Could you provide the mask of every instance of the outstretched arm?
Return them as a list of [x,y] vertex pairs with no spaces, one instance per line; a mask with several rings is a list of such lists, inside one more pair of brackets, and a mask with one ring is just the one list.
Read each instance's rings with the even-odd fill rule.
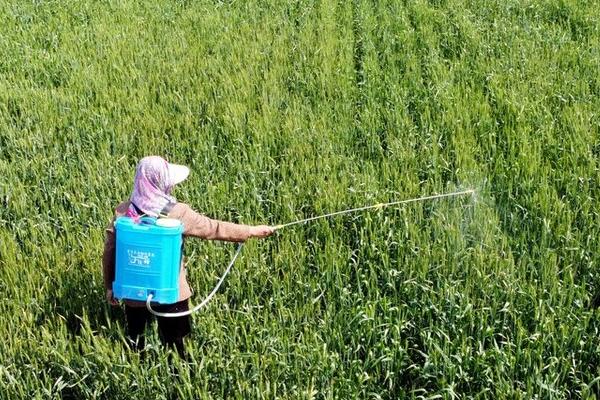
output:
[[251,226],[212,219],[195,211],[187,205],[182,203],[178,203],[169,214],[169,217],[180,219],[184,225],[184,235],[193,236],[210,240],[219,240],[235,242],[243,242],[250,238],[263,238],[269,236],[274,232],[274,228],[266,225]]

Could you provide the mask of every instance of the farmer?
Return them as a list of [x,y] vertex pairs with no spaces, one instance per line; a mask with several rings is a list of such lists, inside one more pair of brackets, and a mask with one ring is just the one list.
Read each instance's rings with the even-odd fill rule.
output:
[[[273,234],[273,228],[265,225],[251,226],[238,224],[211,219],[193,210],[189,205],[177,202],[170,194],[173,186],[185,180],[189,174],[189,167],[169,163],[159,156],[150,156],[141,159],[137,166],[132,195],[128,201],[123,202],[117,206],[113,221],[106,230],[106,236],[102,261],[104,282],[107,302],[115,307],[119,304],[113,295],[112,286],[115,276],[115,238],[114,221],[119,216],[138,217],[144,215],[155,217],[162,216],[180,220],[184,227],[183,235],[205,239],[243,242],[250,238],[263,238]],[[125,300],[126,331],[129,343],[133,349],[140,350],[145,346],[144,331],[153,318],[142,301]],[[176,349],[181,357],[185,359],[184,338],[191,332],[190,316],[181,317],[157,317],[160,340],[167,348]],[[182,257],[179,278],[179,300],[172,304],[155,305],[157,311],[170,313],[190,310],[188,300],[191,295],[191,290],[186,278],[186,268]]]

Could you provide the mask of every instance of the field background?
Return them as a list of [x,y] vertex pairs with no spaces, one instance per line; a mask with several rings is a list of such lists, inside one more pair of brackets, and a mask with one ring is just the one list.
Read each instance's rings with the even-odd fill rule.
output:
[[[597,295],[600,291],[600,4],[597,0],[263,1],[8,1],[0,6],[0,399],[100,398],[111,399],[211,398],[362,399],[425,398],[597,398],[600,391],[600,326]],[[105,304],[100,262],[104,231],[116,203],[128,196],[137,159],[157,153],[194,171],[174,195],[212,217],[242,222],[275,224],[345,208],[469,188],[478,189],[477,197],[423,203],[338,218],[282,231],[276,237],[248,243],[239,262],[209,308],[195,315],[189,348],[192,364],[179,366],[179,378],[171,375],[155,331],[150,335],[148,356],[143,360],[123,349],[123,313]],[[233,253],[234,245],[206,242],[187,243],[195,302],[210,291]]]

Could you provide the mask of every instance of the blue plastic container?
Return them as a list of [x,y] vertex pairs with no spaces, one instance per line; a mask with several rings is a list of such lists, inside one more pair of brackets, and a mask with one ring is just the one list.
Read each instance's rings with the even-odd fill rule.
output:
[[171,304],[177,302],[179,293],[178,286],[180,265],[182,254],[182,240],[183,226],[180,221],[171,219],[167,220],[159,220],[152,218],[143,218],[137,224],[132,218],[120,217],[115,221],[116,239],[116,253],[115,280],[113,284],[113,293],[116,298],[142,301],[146,301],[149,294],[153,295],[152,301],[164,304]]

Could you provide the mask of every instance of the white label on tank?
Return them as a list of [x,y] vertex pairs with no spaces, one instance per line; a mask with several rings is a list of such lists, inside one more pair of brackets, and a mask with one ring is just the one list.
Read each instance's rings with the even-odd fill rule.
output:
[[152,260],[155,256],[154,252],[148,251],[144,251],[127,249],[128,260],[128,264],[143,267],[150,267]]

